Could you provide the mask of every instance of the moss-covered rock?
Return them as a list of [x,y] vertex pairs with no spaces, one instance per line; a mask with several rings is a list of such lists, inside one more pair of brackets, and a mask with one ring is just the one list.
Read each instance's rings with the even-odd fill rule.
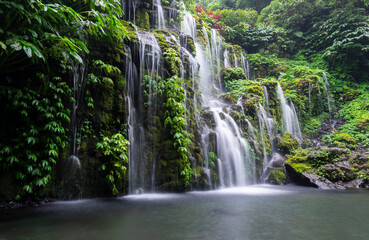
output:
[[136,25],[143,29],[148,30],[150,29],[150,16],[148,10],[144,9],[142,9],[138,8],[136,11]]
[[[346,188],[351,187],[354,185],[352,181],[356,181],[358,179],[366,179],[366,175],[362,173],[362,169],[367,169],[367,162],[368,156],[361,156],[359,161],[356,163],[353,156],[349,150],[340,148],[332,148],[322,147],[324,148],[314,149],[311,148],[298,150],[295,154],[289,156],[285,164],[286,170],[291,179],[300,184],[318,187],[321,188]],[[354,156],[358,156],[356,153]]]
[[223,68],[222,71],[222,78],[224,82],[225,82],[242,79],[246,79],[246,76],[242,68],[237,67],[235,68]]
[[270,169],[270,172],[267,180],[266,181],[271,184],[278,185],[282,185],[286,184],[287,180],[287,178],[285,174],[284,173],[284,169],[282,168],[272,168],[274,169]]
[[278,136],[277,139],[277,146],[278,150],[284,154],[288,154],[293,150],[301,148],[301,147],[298,141],[289,133],[285,133],[281,136]]

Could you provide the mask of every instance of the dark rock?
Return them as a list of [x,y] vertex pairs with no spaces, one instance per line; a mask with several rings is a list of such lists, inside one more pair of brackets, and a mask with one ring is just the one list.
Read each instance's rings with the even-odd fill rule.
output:
[[344,188],[351,189],[368,188],[369,186],[367,182],[363,179],[361,178],[357,178],[359,179],[355,179],[349,182],[344,185],[346,187]]
[[322,189],[344,189],[344,187],[335,184],[327,179],[321,177],[314,173],[302,172],[300,173],[295,170],[290,164],[285,164],[285,167],[288,174],[295,183],[299,185],[306,186],[314,187]]

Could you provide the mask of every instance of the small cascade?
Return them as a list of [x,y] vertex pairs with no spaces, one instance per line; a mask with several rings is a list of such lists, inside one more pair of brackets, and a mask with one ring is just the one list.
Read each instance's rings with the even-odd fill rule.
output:
[[[192,89],[195,90],[196,88],[196,79],[198,75],[198,64],[196,60],[191,53],[189,53],[187,49],[183,47],[180,47],[181,63],[181,77],[182,79],[186,79],[184,72],[187,72],[188,74],[187,78],[189,79],[192,78]],[[195,92],[193,95],[193,101],[194,113],[197,126],[198,125],[200,124],[200,121],[197,110],[198,101]],[[188,58],[188,70],[182,69],[183,67],[183,62],[185,62],[185,58]]]
[[235,52],[233,54],[234,59],[235,67],[239,67],[239,62]]
[[328,106],[329,115],[331,115],[332,111],[330,96],[329,84],[327,76],[325,72],[323,72],[323,77],[326,89],[327,102]]
[[210,144],[210,138],[209,140],[210,133],[210,129],[205,125],[202,132],[201,138],[201,142],[203,154],[203,160],[202,164],[203,172],[206,174],[208,183],[210,189],[212,189],[211,172],[209,166],[209,162]]
[[247,149],[247,145],[245,140],[241,136],[241,134],[236,124],[232,118],[227,114],[221,111],[221,109],[214,109],[214,116],[216,125],[217,141],[217,146],[218,158],[222,161],[224,178],[223,181],[228,186],[242,186],[246,185],[246,177],[243,153],[243,149]]
[[[243,186],[247,184],[254,183],[254,177],[253,173],[255,158],[246,139],[242,136],[242,132],[239,128],[234,120],[225,110],[228,106],[215,96],[220,93],[218,80],[213,73],[215,69],[213,57],[219,53],[220,48],[216,49],[214,47],[219,46],[219,42],[215,38],[217,35],[212,30],[212,42],[218,44],[213,44],[213,48],[210,48],[211,44],[206,29],[203,29],[206,42],[206,49],[195,39],[196,53],[197,51],[196,60],[200,66],[199,74],[200,78],[200,90],[203,102],[203,107],[208,108],[213,114],[215,123],[216,143],[216,152],[218,159],[218,171],[221,171],[219,183],[222,186]],[[210,132],[209,127],[205,125],[203,128],[202,138],[203,146],[203,151],[204,160],[207,159],[209,151],[209,136]]]
[[[155,185],[156,161],[157,154],[154,150],[154,143],[148,140],[145,131],[146,124],[154,125],[149,116],[156,115],[157,104],[153,94],[155,90],[155,86],[154,82],[158,81],[157,75],[162,76],[159,70],[161,55],[161,51],[155,36],[151,33],[140,31],[138,33],[139,47],[138,51],[139,59],[139,72],[132,60],[132,55],[129,48],[126,49],[127,54],[126,61],[126,77],[128,85],[128,89],[129,117],[128,122],[129,128],[128,135],[128,139],[130,143],[129,150],[129,192],[132,194],[137,193],[141,193],[145,191],[155,191]],[[153,152],[149,160],[147,155],[148,151]]]
[[211,42],[211,50],[213,58],[213,66],[217,67],[216,68],[216,77],[218,81],[218,87],[221,91],[223,89],[222,86],[220,73],[221,71],[221,50],[223,43],[221,39],[218,35],[217,31],[214,29],[212,29]]
[[229,57],[228,52],[229,51],[225,50],[224,55],[224,67],[227,68],[231,67],[230,61]]
[[185,12],[183,19],[183,20],[181,23],[181,31],[186,34],[190,36],[195,40],[197,38],[196,27],[196,22],[195,20],[189,12]]
[[262,176],[264,176],[266,171],[266,167],[263,167],[269,165],[268,164],[268,157],[266,149],[265,141],[264,136],[264,132],[265,124],[264,120],[261,115],[260,111],[258,111],[259,126],[260,132],[260,140],[263,151],[263,166]]
[[156,8],[157,14],[157,29],[164,29],[166,28],[165,23],[164,12],[161,4],[161,0],[155,0],[154,3],[154,7]]
[[218,169],[219,179],[220,187],[223,188],[225,186],[224,183],[223,168],[221,160],[219,158],[217,159]]
[[267,106],[266,112],[268,113],[270,112],[269,99],[268,91],[266,87],[267,86],[263,86],[264,95],[266,103],[266,108]]
[[280,100],[283,121],[284,127],[285,132],[292,134],[301,144],[302,140],[302,135],[298,119],[293,103],[291,103],[291,106],[288,104],[283,93],[283,91],[280,85],[278,83],[277,89],[277,93],[278,97]]
[[270,142],[271,149],[272,153],[276,151],[274,144],[275,135],[276,135],[275,123],[273,118],[268,117],[267,113],[262,105],[259,102],[259,117],[264,121],[269,138]]
[[243,52],[241,52],[241,66],[245,74],[247,79],[250,80],[250,69],[249,62],[245,57],[243,54]]
[[73,95],[74,101],[72,104],[72,109],[70,119],[70,130],[69,151],[69,155],[63,162],[63,181],[66,193],[68,199],[81,198],[81,178],[80,174],[81,168],[80,160],[78,156],[80,140],[80,135],[78,132],[80,128],[80,123],[77,118],[77,111],[82,101],[83,97],[84,90],[86,83],[86,66],[82,64],[77,64],[74,69],[73,76]]
[[123,19],[127,21],[132,21],[134,24],[135,22],[136,15],[135,17],[136,10],[137,0],[121,0],[121,4],[124,15],[123,13]]
[[[262,105],[259,102],[259,107],[258,114],[260,131],[262,139],[263,147],[263,154],[267,154],[265,145],[264,134],[264,129],[266,128],[268,135],[270,145],[271,153],[272,157],[275,152],[276,152],[276,148],[274,142],[275,137],[276,133],[275,123],[273,119],[273,118],[268,117],[267,113]],[[270,164],[270,162],[267,155],[264,155],[264,163],[263,168],[262,179],[264,180],[268,168]]]

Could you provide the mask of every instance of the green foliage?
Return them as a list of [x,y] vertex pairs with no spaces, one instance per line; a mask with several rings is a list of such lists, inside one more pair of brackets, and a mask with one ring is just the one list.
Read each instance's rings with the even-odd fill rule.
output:
[[278,58],[273,55],[269,55],[257,53],[255,54],[249,54],[248,53],[247,58],[249,61],[251,66],[256,73],[257,77],[270,77],[272,76],[277,77],[281,74],[279,73],[284,73],[288,71],[288,67],[286,63],[281,59]]
[[288,50],[288,41],[286,37],[286,32],[281,28],[277,28],[270,26],[265,25],[251,26],[248,23],[241,22],[236,25],[232,27],[226,26],[224,36],[226,40],[234,44],[238,44],[245,50],[250,53],[255,53],[259,51],[264,51],[279,54],[279,52]]
[[329,19],[312,29],[312,33],[308,38],[307,44],[310,46],[310,50],[319,51],[323,50],[326,59],[330,65],[331,68],[338,73],[353,76],[356,81],[365,81],[369,80],[369,77],[366,70],[369,65],[369,58],[367,53],[369,50],[369,38],[368,34],[369,30],[368,18],[365,14],[364,9],[358,8],[353,4],[348,4],[331,12]]
[[160,87],[163,92],[165,98],[164,105],[166,109],[165,113],[165,117],[164,126],[169,128],[174,141],[174,146],[177,150],[180,157],[179,164],[180,173],[182,182],[185,186],[189,186],[189,181],[193,173],[188,158],[188,147],[191,143],[190,137],[186,129],[187,124],[185,119],[186,113],[185,100],[185,96],[184,89],[182,85],[183,80],[176,76],[172,77],[160,82],[161,83]]
[[97,149],[101,149],[102,153],[105,157],[105,161],[100,167],[99,169],[107,173],[106,179],[110,186],[113,195],[118,195],[120,192],[117,187],[118,181],[122,182],[124,179],[126,171],[126,166],[128,163],[127,146],[128,148],[129,143],[122,134],[118,133],[110,137],[102,136],[102,141],[97,143],[96,146]]
[[166,68],[172,76],[173,75],[178,75],[181,62],[181,60],[179,56],[178,51],[172,48],[168,48],[164,53],[164,57],[166,66]]
[[[69,122],[69,117],[70,111],[66,108],[63,100],[61,94],[71,96],[71,90],[65,83],[58,78],[51,79],[47,79],[41,74],[34,80],[30,86],[16,86],[12,85],[4,86],[0,86],[0,98],[1,102],[5,101],[9,104],[2,104],[2,111],[8,114],[2,118],[2,130],[0,144],[0,162],[1,170],[15,173],[14,177],[21,186],[18,193],[17,200],[26,194],[30,194],[35,192],[48,184],[51,178],[52,167],[55,165],[61,151],[65,148],[67,139],[67,129],[66,127]],[[32,84],[39,85],[37,91]],[[9,130],[9,126],[17,126]],[[7,83],[9,84],[13,82],[8,79]]]
[[[0,84],[0,92],[1,106],[3,113],[2,130],[0,144],[0,151],[1,171],[15,172],[14,181],[21,186],[17,199],[26,194],[33,193],[36,197],[40,189],[50,182],[53,167],[58,159],[62,158],[61,154],[68,141],[68,130],[70,110],[67,108],[78,99],[73,99],[69,75],[73,74],[74,69],[77,64],[86,64],[87,60],[85,56],[91,52],[87,47],[89,41],[99,39],[107,43],[122,44],[126,33],[119,20],[122,15],[122,11],[119,0],[104,0],[100,1],[92,0],[77,1],[71,0],[63,1],[59,0],[49,1],[34,0],[30,1],[14,0],[16,1],[0,1],[0,19],[3,23],[0,28],[0,77],[4,80]],[[118,69],[97,59],[92,66],[88,82],[109,82],[109,75],[120,73]],[[88,106],[93,107],[93,100],[89,91],[80,93],[86,97]],[[7,126],[13,126],[9,131]]]
[[348,122],[334,131],[329,135],[324,135],[323,140],[332,146],[342,146],[346,147],[355,148],[358,146],[369,147],[369,114],[368,110],[369,108],[369,104],[368,102],[369,94],[365,93],[353,101],[347,102],[339,112],[338,115]]
[[245,74],[242,69],[243,68],[237,67],[235,68],[225,68],[223,71],[223,78],[226,83],[230,81],[237,80],[247,79],[246,78]]
[[245,23],[249,25],[255,25],[258,17],[258,13],[255,11],[247,11],[239,9],[235,10],[224,9],[226,10],[221,10],[220,13],[222,17],[221,19],[222,21],[226,26],[233,27],[237,25],[242,22],[243,23]]
[[218,0],[214,1],[206,0],[198,0],[197,2],[202,6],[212,9],[253,9],[257,11],[260,11],[265,7],[272,1],[270,0],[235,0],[237,1],[231,0]]
[[259,23],[267,24],[271,26],[283,27],[288,34],[291,41],[287,43],[290,53],[295,53],[299,51],[307,56],[311,56],[318,53],[323,53],[326,61],[328,62],[330,69],[336,72],[339,78],[348,80],[356,77],[356,81],[367,81],[368,77],[365,71],[369,65],[368,53],[368,38],[367,33],[369,29],[367,12],[364,9],[365,6],[362,1],[357,0],[347,1],[334,0],[330,1],[314,0],[310,1],[288,0],[274,0],[268,7],[264,9],[260,15]]
[[216,154],[213,152],[209,152],[207,160],[206,158],[204,163],[205,165],[211,167],[209,168],[214,168],[215,166],[215,162],[217,162],[218,158]]

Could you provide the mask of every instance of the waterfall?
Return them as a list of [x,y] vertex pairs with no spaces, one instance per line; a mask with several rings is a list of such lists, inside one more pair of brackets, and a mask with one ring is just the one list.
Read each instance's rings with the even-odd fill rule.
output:
[[238,59],[236,55],[235,50],[233,54],[234,59],[235,67],[239,67],[239,64]]
[[268,117],[267,113],[262,105],[259,102],[259,110],[258,114],[259,116],[259,120],[260,118],[264,121],[268,135],[270,142],[271,149],[272,153],[276,151],[276,149],[274,145],[275,132],[276,132],[274,119],[269,117]]
[[330,100],[329,85],[327,76],[325,72],[323,72],[323,77],[326,89],[327,102],[328,106],[329,115],[331,115],[332,109],[331,105]]
[[242,50],[241,53],[241,66],[245,74],[247,79],[250,80],[250,69],[249,62],[244,56]]
[[80,140],[80,134],[79,132],[81,125],[77,118],[77,111],[79,107],[83,100],[83,95],[86,83],[86,66],[83,64],[77,64],[74,68],[72,80],[73,80],[73,96],[74,100],[72,104],[70,119],[70,132],[68,157],[63,161],[62,172],[64,192],[66,193],[68,199],[81,198],[81,165],[80,160],[78,156]]
[[222,90],[221,75],[220,77],[221,69],[221,52],[222,44],[223,44],[221,39],[218,35],[217,31],[214,29],[212,29],[211,42],[211,50],[213,58],[214,64],[213,62],[213,66],[216,66],[216,70],[218,83],[218,87],[221,91]]
[[157,28],[160,29],[164,29],[166,28],[165,23],[164,12],[161,4],[161,0],[155,0],[154,5],[155,8],[156,6],[157,14]]
[[225,186],[224,183],[223,168],[221,160],[218,157],[217,161],[218,167],[218,171],[219,177],[220,187],[224,187]]
[[[216,97],[220,90],[216,85],[218,83],[211,71],[214,70],[212,57],[213,57],[210,47],[210,42],[205,29],[203,29],[207,46],[205,50],[196,40],[195,42],[197,54],[196,59],[200,66],[200,90],[203,101],[203,106],[208,107],[213,114],[216,126],[214,130],[215,130],[217,142],[216,149],[217,156],[219,159],[222,173],[218,175],[223,177],[219,182],[221,185],[228,186],[243,186],[250,183],[254,183],[253,169],[255,160],[248,143],[242,135],[242,131],[241,131],[232,117],[228,113],[223,110],[229,106]],[[202,135],[204,139],[208,134],[208,127],[205,126]],[[203,149],[204,156],[209,149]]]
[[[276,152],[276,148],[274,143],[275,135],[276,130],[275,125],[273,118],[268,117],[267,113],[262,105],[259,102],[259,107],[258,114],[260,130],[263,146],[263,154],[267,154],[265,149],[264,130],[265,126],[268,134],[271,151],[271,155],[272,155]],[[266,174],[268,166],[270,165],[270,161],[266,155],[264,157],[264,162],[263,169],[262,178],[264,178]]]
[[196,28],[196,22],[195,20],[189,12],[185,12],[183,19],[183,20],[181,23],[181,31],[186,34],[193,38],[195,41],[197,37]]
[[[224,178],[222,182],[226,182],[228,186],[242,186],[246,185],[246,177],[244,159],[244,155],[243,151],[248,147],[245,140],[241,136],[240,131],[233,119],[227,114],[223,112],[222,113],[221,109],[212,108],[215,120],[216,125],[217,141],[217,149],[218,157],[222,162]],[[221,118],[221,114],[224,119]]]
[[280,102],[282,113],[284,128],[285,132],[287,132],[291,134],[301,143],[302,139],[302,135],[297,115],[292,102],[291,101],[291,106],[289,105],[288,104],[283,93],[283,91],[280,85],[281,84],[278,84],[277,89],[277,93],[278,97],[280,100]]
[[229,58],[228,52],[229,51],[225,50],[224,55],[224,67],[227,68],[231,67],[230,61]]
[[135,23],[135,17],[137,1],[135,0],[121,0],[121,4],[124,15],[123,13],[123,19],[129,21],[129,20],[134,22],[132,23]]
[[[132,55],[129,48],[126,48],[127,55],[126,60],[126,78],[128,85],[128,99],[129,111],[128,124],[129,128],[128,133],[128,140],[130,141],[129,152],[129,193],[140,193],[144,191],[155,191],[155,185],[156,161],[156,155],[153,144],[156,144],[147,139],[145,131],[146,116],[152,116],[156,115],[156,103],[153,94],[155,90],[155,86],[154,82],[158,80],[155,76],[160,75],[159,69],[161,56],[161,51],[155,36],[151,33],[140,31],[136,33],[138,34],[139,47],[138,51],[139,59],[139,72],[132,60]],[[147,153],[150,151],[153,152],[151,159],[148,159]],[[154,123],[149,122],[150,125],[154,125]],[[151,172],[149,167],[151,165]]]

